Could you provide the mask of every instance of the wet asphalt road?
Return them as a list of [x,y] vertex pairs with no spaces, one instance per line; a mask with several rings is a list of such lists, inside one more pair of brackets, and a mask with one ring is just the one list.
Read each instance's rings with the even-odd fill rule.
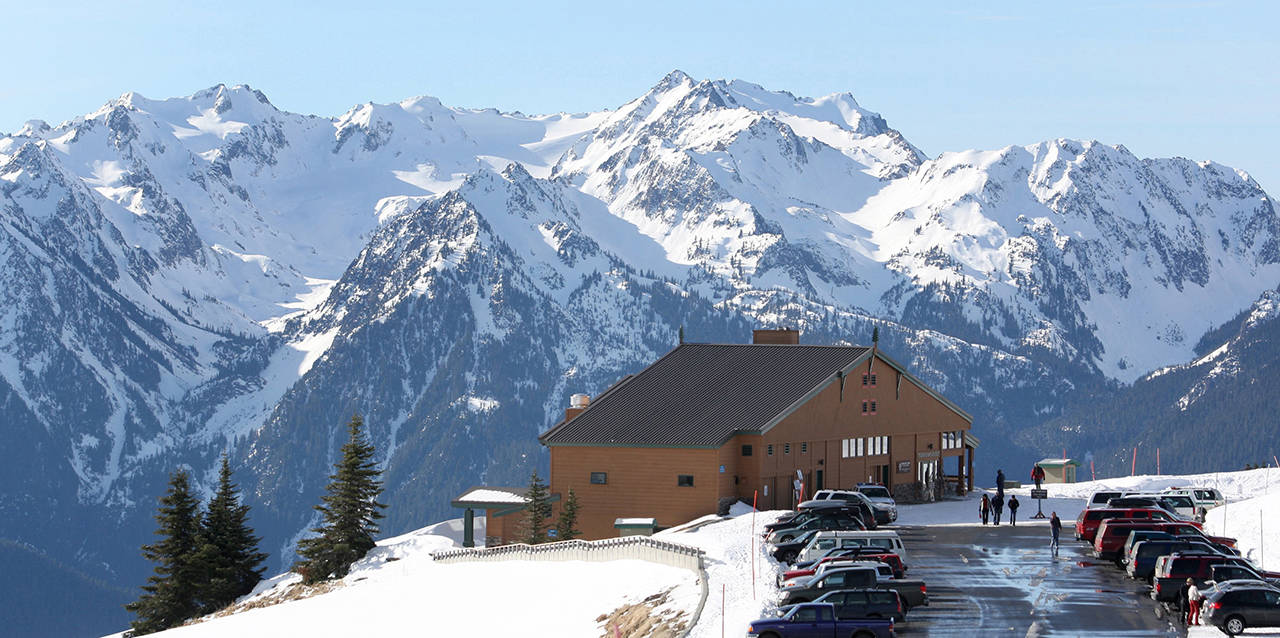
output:
[[1185,636],[1185,631],[1164,619],[1148,596],[1145,583],[1129,580],[1121,570],[1088,556],[1089,547],[1073,539],[1070,529],[1065,529],[1058,558],[1050,555],[1048,526],[1042,523],[1016,526],[942,526],[897,528],[911,557],[908,577],[926,581],[931,606],[911,609],[905,622],[898,625],[899,636],[1099,636],[1108,637],[1153,636],[1170,637]]

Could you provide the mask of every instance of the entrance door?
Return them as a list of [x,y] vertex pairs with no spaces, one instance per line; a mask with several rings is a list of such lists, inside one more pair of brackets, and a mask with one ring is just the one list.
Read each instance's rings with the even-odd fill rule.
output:
[[824,471],[820,469],[815,471],[815,475],[814,494],[816,491],[824,489]]

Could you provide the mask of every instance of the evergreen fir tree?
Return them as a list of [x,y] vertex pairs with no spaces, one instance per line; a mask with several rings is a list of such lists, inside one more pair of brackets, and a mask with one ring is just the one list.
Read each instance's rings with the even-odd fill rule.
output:
[[159,542],[141,547],[144,557],[155,563],[154,573],[142,588],[145,593],[136,601],[125,606],[137,616],[131,625],[135,635],[148,634],[176,626],[195,615],[197,611],[196,597],[199,575],[193,560],[199,533],[198,500],[192,495],[188,474],[180,469],[171,475],[168,490],[161,500],[156,519],[159,524],[156,534],[161,537]]
[[546,527],[551,512],[547,487],[534,470],[531,475],[530,483],[525,496],[527,503],[525,509],[525,514],[522,520],[520,534],[522,542],[531,545],[547,542]]
[[561,506],[561,511],[556,526],[556,534],[557,540],[571,540],[576,538],[581,535],[581,531],[576,528],[579,507],[575,492],[570,488],[567,496]]
[[241,504],[237,486],[231,481],[231,471],[227,457],[223,455],[221,463],[218,488],[204,515],[195,562],[201,577],[198,599],[201,613],[207,614],[227,606],[243,595],[249,593],[262,578],[261,564],[268,556],[258,550],[259,539],[247,523],[249,506]]
[[330,479],[322,504],[315,507],[323,516],[323,525],[312,530],[319,535],[299,542],[299,555],[303,558],[293,569],[302,574],[306,583],[313,583],[330,578],[342,578],[348,573],[350,566],[376,545],[372,537],[379,531],[375,521],[384,517],[380,510],[387,506],[377,501],[382,485],[374,458],[375,448],[367,440],[363,431],[363,419],[356,413],[349,423],[349,441],[341,448],[341,456]]

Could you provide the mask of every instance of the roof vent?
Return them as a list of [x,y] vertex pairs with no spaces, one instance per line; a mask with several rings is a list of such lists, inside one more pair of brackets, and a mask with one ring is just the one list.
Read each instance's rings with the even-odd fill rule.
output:
[[580,394],[573,394],[570,399],[570,406],[573,408],[587,408],[590,402],[590,396],[587,394],[578,393]]

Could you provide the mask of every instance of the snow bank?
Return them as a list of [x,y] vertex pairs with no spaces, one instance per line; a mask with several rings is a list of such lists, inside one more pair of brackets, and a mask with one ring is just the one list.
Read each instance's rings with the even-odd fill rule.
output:
[[1238,540],[1237,547],[1243,555],[1265,570],[1280,571],[1280,488],[1273,493],[1229,504],[1210,511],[1206,518],[1205,529],[1209,534],[1233,537]]
[[[1051,498],[1086,498],[1098,490],[1148,491],[1160,491],[1167,487],[1208,487],[1218,489],[1229,502],[1241,500],[1269,493],[1280,493],[1280,468],[1263,468],[1254,470],[1186,475],[1142,475],[1102,479],[1071,484],[1045,484]],[[1021,496],[1029,494],[1030,484],[1025,482],[1022,488],[1007,491]],[[1013,476],[1009,480],[1019,480]]]

